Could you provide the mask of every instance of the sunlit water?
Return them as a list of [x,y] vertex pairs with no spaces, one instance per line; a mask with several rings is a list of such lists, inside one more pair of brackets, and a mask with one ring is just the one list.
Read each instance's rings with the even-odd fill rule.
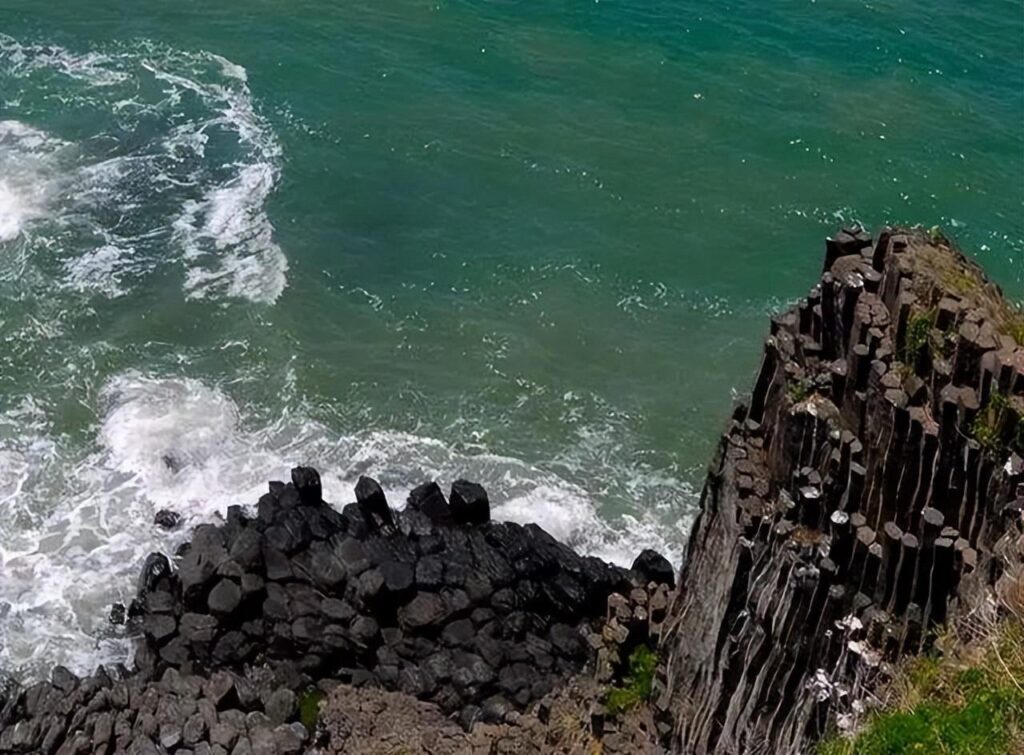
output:
[[59,661],[79,670],[126,657],[127,643],[105,621],[110,602],[131,596],[140,561],[152,549],[172,550],[178,537],[152,527],[153,512],[169,506],[195,522],[213,519],[231,503],[249,503],[297,462],[321,468],[328,498],[344,504],[359,473],[376,474],[398,504],[408,489],[427,478],[470,477],[487,485],[500,518],[536,522],[585,551],[624,563],[649,545],[680,561],[703,470],[735,394],[747,390],[768,313],[804,292],[820,268],[821,239],[837,225],[854,221],[941,224],[979,257],[1013,297],[1024,289],[1024,16],[1017,2],[499,2],[152,2],[0,0],[0,667],[30,676]]

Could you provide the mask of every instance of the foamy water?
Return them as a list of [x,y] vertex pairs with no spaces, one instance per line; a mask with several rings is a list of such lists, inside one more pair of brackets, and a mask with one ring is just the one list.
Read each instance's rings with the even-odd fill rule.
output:
[[52,163],[67,144],[25,124],[11,120],[0,120],[0,242],[9,242],[20,236],[28,224],[45,213],[50,194],[52,194],[54,177],[51,172]]
[[[352,485],[360,473],[380,478],[394,506],[401,507],[410,488],[431,478],[446,484],[462,476],[486,482],[496,519],[536,523],[580,550],[627,566],[643,547],[656,547],[677,561],[685,531],[666,529],[654,509],[646,519],[627,518],[612,526],[599,515],[596,502],[583,490],[552,473],[514,459],[490,454],[465,454],[435,439],[384,431],[339,436],[295,407],[268,424],[251,426],[225,391],[191,378],[158,378],[131,371],[108,381],[101,393],[100,420],[93,449],[75,455],[62,439],[51,436],[42,409],[30,402],[0,419],[19,433],[0,442],[0,503],[7,515],[0,522],[0,622],[0,665],[28,676],[44,674],[51,663],[60,662],[81,673],[98,664],[129,661],[130,643],[105,621],[112,603],[131,599],[142,559],[151,551],[171,552],[192,525],[217,520],[231,504],[253,505],[270,479],[287,479],[291,466],[310,463],[322,470],[325,498],[341,506],[352,499]],[[151,525],[155,511],[169,507],[185,516],[185,528],[169,534]]]
[[[123,295],[147,275],[176,262],[181,268],[182,288],[187,297],[274,303],[287,284],[288,259],[276,241],[266,207],[280,177],[280,149],[272,129],[257,111],[247,86],[244,68],[212,53],[186,53],[141,42],[109,54],[79,54],[52,45],[27,45],[0,34],[0,77],[29,93],[43,79],[63,86],[60,96],[107,126],[81,143],[70,143],[27,122],[0,121],[0,241],[12,241],[32,229],[37,248],[52,254],[46,242],[60,237],[63,254],[70,252],[69,235],[76,240],[74,257],[64,259],[65,284],[76,290],[114,297]],[[143,143],[127,138],[137,128],[153,132]]]

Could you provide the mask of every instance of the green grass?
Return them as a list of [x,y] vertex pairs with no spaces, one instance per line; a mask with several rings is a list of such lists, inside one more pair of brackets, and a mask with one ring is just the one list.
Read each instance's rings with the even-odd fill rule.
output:
[[928,344],[931,330],[935,317],[935,313],[932,309],[913,315],[909,318],[901,361],[913,366],[919,351]]
[[312,687],[299,697],[299,718],[304,727],[310,732],[314,732],[319,716],[319,708],[321,701],[325,698],[325,694],[319,689],[315,687]]
[[621,686],[614,687],[608,691],[605,701],[605,705],[609,714],[615,716],[634,708],[650,699],[652,691],[653,679],[658,660],[656,653],[648,647],[641,645],[632,652],[629,658],[629,670]]
[[874,714],[853,740],[835,736],[824,741],[818,747],[818,755],[896,755],[915,753],[933,755],[1004,755],[1024,752],[1024,663],[1024,625],[1018,619],[1008,618],[995,630],[995,637],[978,647],[969,646],[947,656],[916,658],[903,668],[893,682],[889,708]]
[[790,379],[787,384],[787,393],[791,403],[796,404],[801,402],[808,398],[812,393],[812,387],[809,381],[801,379]]
[[[1017,416],[1018,411],[1003,394],[993,393],[988,402],[979,412],[971,425],[971,436],[986,450],[997,452],[1013,451],[1019,453],[1024,452],[1024,425]],[[1005,440],[998,435],[998,430],[1003,425],[1007,412],[1012,412],[1015,420],[1009,441]]]

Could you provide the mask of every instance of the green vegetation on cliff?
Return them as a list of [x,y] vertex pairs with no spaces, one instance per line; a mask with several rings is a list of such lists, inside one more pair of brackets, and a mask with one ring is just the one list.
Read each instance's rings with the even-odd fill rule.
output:
[[631,654],[629,658],[629,669],[622,686],[614,687],[607,692],[606,705],[609,714],[615,716],[633,708],[650,699],[651,695],[654,673],[658,663],[658,657],[656,653],[646,646],[640,645]]
[[873,715],[854,739],[835,736],[820,744],[818,755],[899,755],[905,753],[926,753],[930,755],[1005,755],[1009,753],[1024,753],[1024,622],[1012,615],[998,623],[980,640],[957,645],[944,655],[915,658],[898,671],[889,688],[885,707]]

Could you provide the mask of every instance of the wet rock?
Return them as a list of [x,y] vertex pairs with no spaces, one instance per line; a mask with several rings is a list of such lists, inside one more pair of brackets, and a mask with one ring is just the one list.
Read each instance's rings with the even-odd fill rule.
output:
[[157,588],[162,578],[167,577],[171,572],[170,564],[166,556],[160,553],[153,553],[148,556],[145,561],[138,582],[138,593],[144,594]]
[[313,467],[299,467],[291,469],[291,481],[298,492],[300,501],[305,505],[314,506],[322,502],[322,489],[320,475]]
[[166,530],[173,530],[177,528],[181,521],[181,517],[178,513],[168,509],[161,509],[154,515],[154,524],[159,527]]
[[460,479],[452,484],[449,500],[452,519],[457,523],[468,524],[484,524],[490,520],[490,505],[486,491],[481,485]]
[[145,617],[143,625],[146,635],[159,644],[171,637],[175,632],[177,628],[177,623],[173,617],[165,614],[149,614]]
[[393,515],[381,486],[376,480],[362,475],[358,480],[355,488],[355,492],[358,508],[364,519],[374,530],[383,527],[393,531],[395,526]]
[[665,584],[673,589],[675,585],[675,579],[674,570],[670,562],[654,550],[645,548],[633,562],[631,569],[641,575],[645,583],[652,582],[659,584]]
[[409,494],[407,504],[411,510],[422,513],[435,523],[440,524],[449,524],[452,519],[449,505],[436,482],[428,482],[413,489]]

